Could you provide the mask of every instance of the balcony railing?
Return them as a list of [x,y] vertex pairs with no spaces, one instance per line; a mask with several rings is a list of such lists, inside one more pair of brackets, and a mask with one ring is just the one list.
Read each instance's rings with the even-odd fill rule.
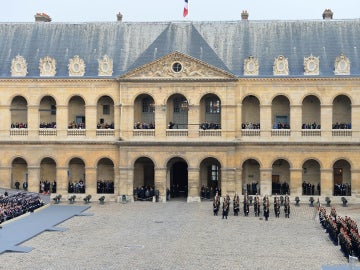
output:
[[241,130],[241,134],[242,136],[255,137],[260,136],[261,132],[260,134],[260,129],[243,129]]
[[333,129],[332,132],[332,136],[337,137],[351,137],[352,135],[352,130],[350,129]]
[[28,129],[26,128],[11,128],[10,131],[10,136],[28,136]]
[[199,137],[221,137],[222,132],[221,129],[212,129],[202,130],[203,129],[199,130]]
[[67,135],[70,136],[86,136],[86,129],[68,129],[67,131]]
[[155,129],[134,129],[133,132],[133,136],[140,137],[138,136],[143,137],[154,137],[155,135]]
[[304,129],[301,131],[301,135],[304,137],[312,137],[321,136],[321,130],[319,129]]
[[39,136],[56,136],[57,134],[57,130],[53,128],[40,128],[39,131]]
[[115,136],[115,132],[114,129],[97,129],[96,132],[96,136]]
[[166,129],[166,136],[171,137],[187,137],[188,135],[188,129]]
[[287,137],[291,135],[291,130],[289,129],[272,129],[271,132],[271,136],[287,136]]

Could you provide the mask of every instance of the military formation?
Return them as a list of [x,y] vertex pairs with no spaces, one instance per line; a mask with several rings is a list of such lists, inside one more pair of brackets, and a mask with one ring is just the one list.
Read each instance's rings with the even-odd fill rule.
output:
[[[254,212],[255,217],[260,217],[261,213],[261,208],[264,217],[267,222],[270,216],[270,206],[271,206],[269,197],[266,194],[262,199],[262,204],[261,199],[257,193],[254,198],[246,193],[244,194],[242,203],[243,205],[243,216],[249,216],[250,210],[250,206],[253,206]],[[216,217],[221,209],[222,211],[222,219],[227,219],[229,215],[231,203],[231,198],[227,193],[222,199],[218,193],[216,193],[213,202],[213,213]],[[274,217],[279,218],[281,214],[281,208],[283,208],[285,218],[290,218],[290,200],[288,195],[278,197],[280,196],[275,195],[273,204],[274,212]],[[240,211],[240,197],[236,192],[232,201],[233,216],[238,216]]]
[[330,214],[327,214],[325,207],[319,207],[319,218],[320,222],[324,228],[335,245],[340,245],[342,251],[347,258],[350,255],[360,258],[360,235],[358,231],[358,227],[356,221],[351,218],[352,217],[345,216],[345,218],[338,216],[335,208],[333,206],[331,209]]

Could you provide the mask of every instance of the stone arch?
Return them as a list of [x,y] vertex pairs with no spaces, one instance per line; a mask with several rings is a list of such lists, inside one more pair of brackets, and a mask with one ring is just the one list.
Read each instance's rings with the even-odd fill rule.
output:
[[242,189],[242,195],[246,192],[250,195],[260,194],[260,164],[257,160],[253,159],[249,159],[245,160],[242,165],[242,182],[243,186]]
[[176,94],[171,95],[167,100],[166,105],[167,111],[166,109],[167,114],[166,117],[168,125],[167,129],[188,129],[188,112],[190,105],[189,101],[184,95],[176,93],[178,94]]
[[25,183],[29,184],[28,181],[28,164],[26,160],[24,158],[20,157],[16,157],[12,160],[11,165],[11,186],[12,188],[21,189],[27,189],[28,188],[24,188],[23,184]]
[[210,93],[207,94],[202,96],[200,100],[200,111],[199,118],[200,128],[205,130],[206,129],[221,129],[221,100],[218,95]]
[[333,165],[333,195],[336,196],[351,196],[352,179],[351,170],[351,164],[345,159],[338,159]]
[[318,97],[314,95],[308,95],[303,99],[302,104],[302,129],[321,129],[321,105],[320,101]]
[[111,97],[107,95],[100,96],[97,102],[97,129],[114,129],[114,101]]
[[290,194],[290,164],[287,160],[283,159],[279,159],[275,160],[272,165],[272,194],[279,194],[281,195]]
[[11,116],[11,128],[28,128],[28,107],[27,109],[28,104],[27,100],[22,96],[18,95],[13,98],[11,102],[10,110]]
[[148,157],[143,156],[136,159],[134,163],[133,183],[134,191],[134,198],[140,200],[152,200],[154,195],[155,185],[155,165],[153,161]]
[[302,195],[311,195],[309,196],[317,195],[321,196],[321,165],[318,160],[314,159],[308,159],[303,162],[302,169]]
[[140,94],[135,98],[134,103],[134,129],[154,129],[155,127],[155,101],[153,97],[151,95],[147,94]]
[[188,192],[188,163],[183,157],[175,156],[168,160],[166,167],[167,168],[166,177],[166,185],[170,190],[170,196],[173,198],[187,198]]
[[352,127],[352,122],[351,124],[352,116],[352,106],[351,99],[346,95],[341,94],[343,95],[338,95],[333,99],[332,108],[332,129],[351,129]]
[[278,95],[273,98],[271,107],[272,109],[271,116],[271,120],[273,124],[273,129],[290,129],[291,125],[290,120],[290,101],[288,97],[284,95]]
[[82,158],[74,157],[69,160],[68,167],[68,193],[85,193],[86,191],[86,185],[85,164]]
[[56,128],[56,102],[55,98],[49,95],[47,95],[42,97],[39,104],[39,108],[40,128]]
[[114,191],[115,173],[114,163],[110,158],[104,157],[100,159],[99,159],[96,166],[97,170],[97,191],[98,195],[99,193],[114,194]]
[[260,129],[260,101],[256,96],[252,95],[245,96],[242,102],[242,129]]
[[221,164],[219,160],[213,157],[205,157],[201,162],[199,168],[200,166],[200,181],[199,185],[200,189],[200,195],[201,199],[212,199],[218,190],[220,195],[221,184],[222,174],[221,168],[222,168]]
[[44,157],[40,162],[40,167],[39,192],[43,192],[48,193],[53,192],[51,193],[56,193],[56,189],[57,183],[56,179],[57,179],[56,175],[57,165],[54,159],[50,157]]
[[68,104],[68,128],[71,129],[86,129],[85,122],[86,124],[85,105],[86,105],[85,101],[82,97],[78,95],[74,95],[69,99]]

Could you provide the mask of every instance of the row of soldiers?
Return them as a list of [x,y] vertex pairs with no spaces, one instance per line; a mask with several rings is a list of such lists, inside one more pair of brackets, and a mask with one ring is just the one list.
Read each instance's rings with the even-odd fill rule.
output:
[[[274,201],[274,211],[275,217],[280,218],[280,208],[283,203],[284,207],[285,218],[290,218],[290,200],[288,195],[286,195],[284,201],[282,202],[279,197],[275,194]],[[227,219],[229,213],[231,201],[230,196],[226,194],[223,199],[222,206],[222,218]],[[270,212],[270,202],[269,198],[266,194],[262,199],[263,209],[263,214],[266,221],[268,220]],[[233,199],[233,208],[234,216],[238,216],[240,209],[240,200],[239,196],[236,192]],[[261,210],[260,197],[256,193],[254,200],[254,215],[259,218]],[[251,202],[247,193],[245,193],[243,201],[243,208],[244,216],[248,216]],[[213,213],[217,216],[220,209],[221,202],[220,201],[220,197],[217,192],[213,201]]]

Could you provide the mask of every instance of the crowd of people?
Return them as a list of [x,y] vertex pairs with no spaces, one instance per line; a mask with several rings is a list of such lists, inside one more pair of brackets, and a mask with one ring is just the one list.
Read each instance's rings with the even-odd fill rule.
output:
[[135,188],[133,193],[135,202],[136,201],[138,200],[143,201],[152,201],[154,197],[154,195],[157,202],[159,199],[159,190],[154,190],[156,189],[152,186],[139,186]]
[[289,123],[285,123],[277,122],[279,123],[274,123],[272,128],[275,129],[290,129],[290,125]]
[[338,216],[335,208],[333,206],[331,209],[330,214],[327,214],[325,207],[320,206],[319,211],[319,218],[320,222],[324,228],[335,245],[340,245],[342,251],[346,257],[350,256],[355,256],[359,258],[360,254],[360,235],[358,231],[358,227],[356,221],[350,217],[346,216],[344,217]]
[[221,197],[221,192],[216,186],[215,188],[207,186],[202,185],[201,189],[200,190],[200,198],[203,199],[213,199],[216,193],[220,194]]
[[242,129],[260,129],[260,123],[253,123],[249,122],[251,123],[245,122],[247,123],[242,123]]
[[154,123],[136,122],[134,125],[134,129],[155,129],[155,125]]
[[41,128],[51,128],[55,129],[56,127],[56,122],[51,122],[45,123],[47,122],[41,122],[39,126]]
[[351,129],[352,127],[351,123],[340,123],[336,122],[336,123],[332,125],[332,129]]
[[28,128],[28,124],[26,123],[24,123],[20,122],[22,123],[17,122],[15,123],[11,123],[11,128],[26,128],[24,129]]
[[72,122],[69,123],[68,128],[69,129],[85,129],[85,123],[72,121]]
[[[259,218],[261,211],[261,206],[263,211],[263,215],[266,221],[268,221],[270,214],[270,201],[269,196],[265,195],[262,200],[262,207],[260,197],[256,194],[253,202],[251,197],[246,193],[243,199],[243,212],[244,216],[248,216],[250,211],[250,206],[254,205],[253,206],[255,216]],[[276,218],[280,218],[281,209],[282,205],[284,209],[285,218],[290,218],[290,199],[288,195],[279,197],[277,194],[274,197],[274,214]],[[227,193],[222,199],[222,219],[227,219],[230,210],[231,202],[231,198]],[[217,216],[220,210],[221,202],[221,197],[217,192],[213,201],[213,212],[214,216]],[[233,210],[234,216],[238,216],[240,207],[240,200],[239,196],[236,192],[233,199]]]
[[114,125],[113,123],[109,124],[110,123],[104,123],[98,122],[97,127],[97,129],[114,129]]
[[57,185],[56,181],[51,182],[47,180],[42,180],[44,181],[40,181],[39,189],[39,193],[43,194],[56,193]]
[[206,121],[200,124],[200,129],[204,130],[213,129],[221,129],[221,125],[216,123],[210,123]]
[[68,186],[68,193],[85,193],[85,184],[83,180],[78,180],[80,181],[76,181],[75,183],[71,181],[69,181]]
[[345,183],[343,184],[335,184],[334,187],[334,196],[351,196],[351,184]]
[[304,181],[303,180],[302,187],[302,194],[305,195],[320,195],[321,193],[320,183],[317,184],[316,189],[316,193],[315,190],[315,185],[311,183]]
[[286,194],[290,194],[290,188],[288,183],[286,182],[281,183],[279,182],[272,182],[272,193],[275,194],[285,195]]
[[302,129],[321,129],[321,125],[316,123],[317,122],[313,122],[313,123],[302,124]]
[[113,194],[114,192],[114,181],[112,180],[98,180],[97,183],[97,193]]
[[1,223],[14,218],[22,215],[28,212],[32,212],[36,209],[44,205],[44,203],[41,199],[39,195],[35,193],[19,192],[9,195],[8,192],[4,192],[4,194],[0,195],[0,223]]
[[247,191],[247,194],[251,195],[260,194],[260,188],[258,184],[258,182],[251,182],[253,183],[249,183],[245,184],[244,189],[246,193]]

